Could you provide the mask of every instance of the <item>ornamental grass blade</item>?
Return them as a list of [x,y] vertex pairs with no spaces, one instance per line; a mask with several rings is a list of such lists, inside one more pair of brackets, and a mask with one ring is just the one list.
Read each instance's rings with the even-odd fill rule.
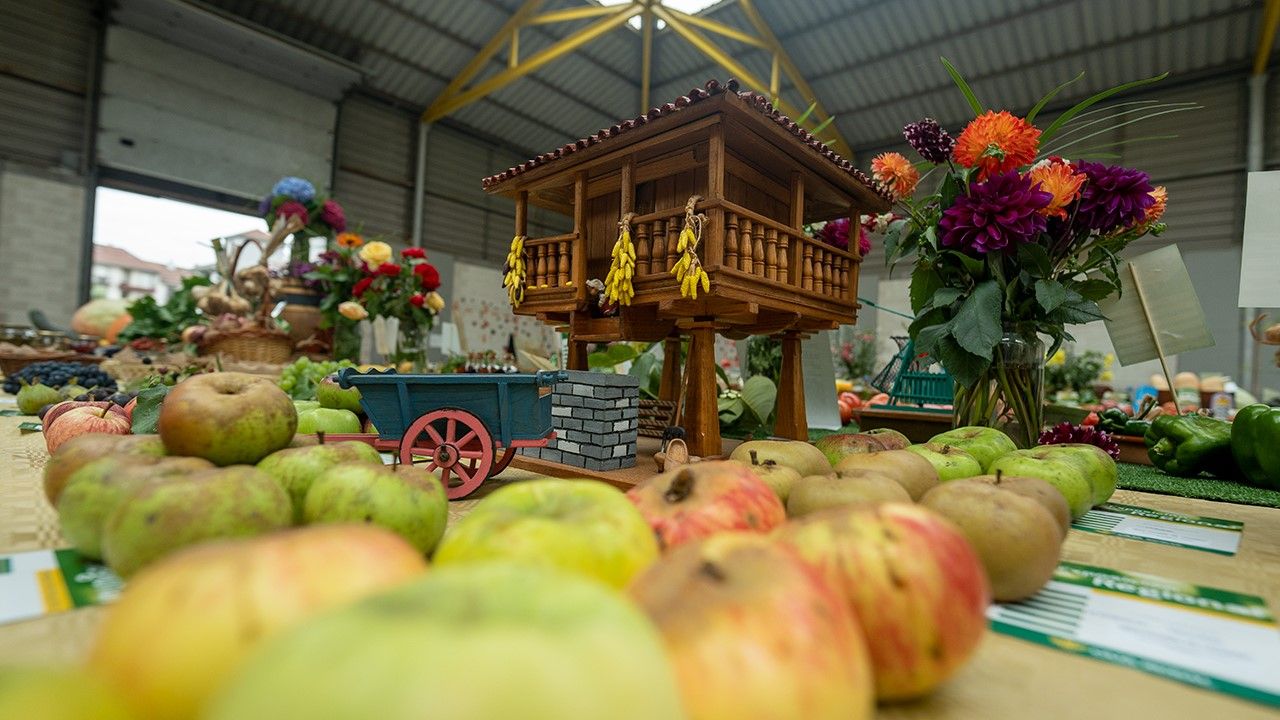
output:
[[1109,113],[1101,117],[1092,118],[1087,122],[1082,122],[1085,116],[1081,115],[1071,122],[1064,126],[1064,130],[1057,135],[1059,141],[1069,136],[1077,134],[1102,123],[1111,122],[1123,117],[1141,113],[1150,113],[1167,109],[1176,108],[1195,109],[1201,107],[1195,102],[1152,102],[1150,103],[1142,103],[1137,107],[1133,107],[1123,110],[1117,110],[1120,105],[1101,108],[1093,112],[1100,112]]
[[1083,78],[1085,74],[1082,70],[1078,75],[1071,79],[1062,83],[1042,97],[1032,108],[1028,113],[1024,119],[1029,123],[1034,123],[1035,118],[1048,102],[1049,102],[1065,88]]
[[1168,76],[1168,71],[1159,75],[1144,79],[1136,80],[1113,87],[1098,93],[1077,104],[1060,115],[1042,133],[1040,139],[1041,145],[1054,136],[1061,128],[1065,124],[1077,115],[1097,103],[1107,98],[1130,89],[1160,81]]
[[969,85],[949,60],[945,57],[941,57],[940,60],[956,85],[965,97],[976,116],[983,114],[983,106],[979,101]]
[[1198,105],[1193,107],[1181,107],[1169,109],[1144,115],[1110,127],[1102,129],[1066,143],[1060,144],[1048,153],[1050,154],[1059,154],[1066,149],[1097,136],[1116,129],[1162,115],[1196,109],[1200,109]]
[[810,132],[815,135],[820,134],[824,130],[835,120],[835,116],[829,116],[820,123],[812,130]]
[[[815,100],[794,120],[798,124],[802,124],[807,120],[816,109],[817,101]],[[775,100],[775,106],[778,104]]]

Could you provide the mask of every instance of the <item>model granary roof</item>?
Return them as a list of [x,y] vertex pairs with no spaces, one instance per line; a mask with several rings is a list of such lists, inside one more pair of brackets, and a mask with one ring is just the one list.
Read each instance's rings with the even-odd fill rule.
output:
[[705,101],[720,97],[732,97],[741,102],[742,106],[754,110],[760,117],[785,129],[794,140],[793,154],[812,165],[826,165],[850,177],[876,199],[887,205],[892,201],[889,194],[860,170],[795,121],[777,110],[766,96],[751,92],[740,92],[738,82],[732,78],[724,85],[712,78],[701,88],[694,88],[684,95],[633,118],[619,122],[594,134],[537,156],[519,165],[483,179],[482,186],[488,192],[502,192],[508,182],[534,170],[550,166],[553,173],[556,163],[603,144],[612,147],[625,145],[629,135],[636,137],[635,131],[659,124],[670,127],[680,125],[684,111]]

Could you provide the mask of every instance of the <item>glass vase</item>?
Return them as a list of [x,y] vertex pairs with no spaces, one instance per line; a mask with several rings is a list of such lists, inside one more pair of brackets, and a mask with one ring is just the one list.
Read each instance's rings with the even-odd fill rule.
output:
[[[391,357],[392,364],[396,365],[399,370],[418,373],[425,372],[427,367],[427,335],[429,327],[402,320],[399,324],[396,347]],[[408,368],[404,367],[407,363]]]
[[972,387],[955,385],[953,427],[986,426],[1003,430],[1019,448],[1035,447],[1042,429],[1044,413],[1044,378],[1045,346],[1039,338],[1006,331],[993,352],[993,360],[989,368]]

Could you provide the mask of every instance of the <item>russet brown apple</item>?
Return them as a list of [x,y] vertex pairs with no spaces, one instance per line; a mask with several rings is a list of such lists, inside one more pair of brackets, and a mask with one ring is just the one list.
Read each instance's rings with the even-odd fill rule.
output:
[[905,488],[914,501],[940,482],[939,475],[933,464],[923,457],[907,450],[888,450],[876,453],[845,456],[834,469],[838,472],[857,470],[866,470],[876,472],[893,479]]
[[793,487],[786,506],[788,518],[796,518],[830,508],[859,503],[888,501],[911,502],[909,494],[897,481],[878,472],[866,470],[849,470],[824,476],[811,476],[804,478]]
[[1065,498],[1053,485],[1040,478],[998,474],[977,476],[964,480],[985,483],[1036,500],[1049,512],[1059,527],[1061,536],[1065,538],[1071,525],[1071,517],[1070,508]]
[[297,414],[291,399],[269,378],[241,373],[219,372],[192,376],[175,386],[164,400],[159,417],[158,432],[170,454],[203,457],[220,466],[256,463],[268,455],[289,445],[297,428]]

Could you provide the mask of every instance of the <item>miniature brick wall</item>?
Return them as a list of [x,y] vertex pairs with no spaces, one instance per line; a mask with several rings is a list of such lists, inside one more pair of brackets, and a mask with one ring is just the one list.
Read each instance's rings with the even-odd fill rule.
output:
[[579,371],[569,371],[569,380],[554,385],[552,396],[553,427],[558,437],[543,448],[524,448],[521,454],[596,471],[635,467],[638,417],[638,378],[626,375]]

